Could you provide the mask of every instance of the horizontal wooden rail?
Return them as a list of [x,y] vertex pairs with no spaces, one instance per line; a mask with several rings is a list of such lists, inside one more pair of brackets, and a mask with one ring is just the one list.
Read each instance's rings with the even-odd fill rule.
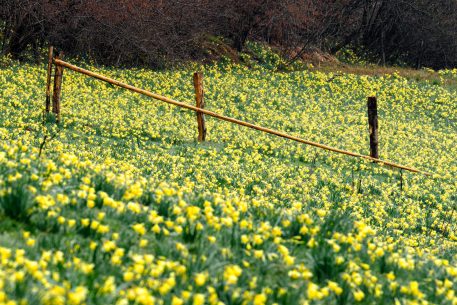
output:
[[405,166],[391,162],[352,152],[336,148],[315,142],[307,140],[278,131],[229,117],[204,109],[200,108],[159,95],[143,89],[138,88],[90,71],[76,66],[59,59],[54,59],[54,64],[62,66],[74,71],[109,83],[129,90],[138,93],[157,99],[170,104],[205,114],[219,119],[264,132],[292,140],[298,142],[330,151],[346,155],[360,158],[375,162],[381,165],[385,165],[400,169],[406,170],[415,173],[423,174],[428,176],[432,176],[432,173],[427,172],[414,168]]

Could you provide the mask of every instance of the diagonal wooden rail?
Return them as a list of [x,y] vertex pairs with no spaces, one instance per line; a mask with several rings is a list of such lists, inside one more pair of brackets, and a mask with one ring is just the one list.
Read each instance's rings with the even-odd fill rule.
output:
[[216,118],[222,120],[271,134],[298,142],[330,151],[354,157],[365,159],[377,163],[381,165],[385,165],[400,169],[406,170],[415,173],[419,173],[427,176],[431,176],[434,174],[411,167],[406,166],[360,154],[336,148],[290,135],[282,132],[257,125],[226,116],[204,109],[200,108],[162,96],[143,89],[138,88],[116,80],[85,69],[81,68],[59,59],[55,58],[54,63],[74,71],[112,84],[153,98],[179,107],[184,108],[208,115]]

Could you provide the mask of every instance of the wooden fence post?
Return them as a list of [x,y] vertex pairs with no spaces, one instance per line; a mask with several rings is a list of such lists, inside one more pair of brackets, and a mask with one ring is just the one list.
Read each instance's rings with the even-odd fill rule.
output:
[[46,114],[50,112],[51,99],[50,99],[51,79],[52,68],[53,52],[53,47],[51,46],[49,47],[48,56],[48,62],[47,73],[46,92],[46,97],[45,110]]
[[[63,70],[63,66],[56,64],[55,70],[54,83],[53,96],[52,111],[56,116],[56,122],[59,123],[60,121],[60,97],[62,84]],[[56,59],[63,59],[64,55],[62,51],[61,51],[57,57],[56,55]]]
[[379,159],[378,143],[378,122],[377,105],[377,101],[376,97],[368,97],[368,103],[367,101],[368,111],[369,132],[370,134],[370,156],[374,158]]
[[[196,107],[201,108],[203,109],[205,105],[204,102],[203,78],[203,76],[201,72],[195,72],[193,76],[193,79],[196,97]],[[199,112],[197,112],[198,133],[198,141],[201,142],[205,141],[206,137],[206,133],[205,118],[203,113]]]

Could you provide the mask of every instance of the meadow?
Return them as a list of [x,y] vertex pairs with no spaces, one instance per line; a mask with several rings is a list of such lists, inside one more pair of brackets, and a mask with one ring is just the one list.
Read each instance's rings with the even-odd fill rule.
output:
[[197,143],[196,113],[174,107],[66,70],[63,75],[62,122],[57,126],[51,117],[43,117],[46,70],[43,66],[5,61],[0,71],[0,304],[169,304],[176,305],[187,304],[457,304],[456,206],[457,138],[457,70],[429,71],[434,80],[407,78],[397,73],[373,76],[317,70],[313,68],[282,72],[275,69],[276,60],[263,64],[241,65],[229,61],[158,71],[143,69],[116,69],[80,62],[85,68],[177,100],[194,104],[192,73],[200,69],[204,75],[206,109],[318,142],[364,154],[369,154],[366,98],[374,94],[378,97],[380,158],[436,173],[433,177],[410,173],[310,147],[207,117],[207,142]]

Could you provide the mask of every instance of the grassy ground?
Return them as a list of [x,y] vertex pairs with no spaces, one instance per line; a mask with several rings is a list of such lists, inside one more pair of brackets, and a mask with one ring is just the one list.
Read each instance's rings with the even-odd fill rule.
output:
[[[178,100],[193,103],[192,72],[200,69],[204,73],[206,107],[213,111],[290,133],[311,140],[364,154],[368,152],[366,97],[375,94],[379,101],[381,158],[435,172],[440,178],[431,178],[398,171],[298,144],[207,117],[208,142],[196,143],[196,115],[66,71],[64,76],[62,124],[57,127],[42,116],[45,72],[43,67],[12,63],[0,70],[0,201],[1,213],[0,258],[0,302],[11,300],[51,304],[219,304],[308,304],[389,304],[453,304],[457,263],[455,258],[456,150],[456,108],[455,71],[427,71],[390,73],[353,68],[337,72],[323,66],[300,71],[276,72],[282,60],[270,53],[259,52],[246,56],[251,68],[227,62],[158,72],[141,69],[120,70],[87,66],[92,70]],[[39,157],[39,146],[44,143],[43,150]]]
[[381,77],[382,76],[395,74],[410,80],[417,81],[415,82],[431,83],[437,85],[446,87],[455,90],[457,87],[457,80],[449,71],[435,71],[431,69],[423,68],[425,69],[416,69],[404,67],[399,67],[368,65],[347,64],[339,62],[324,62],[322,63],[316,63],[311,70],[316,71],[320,71],[326,73],[351,74],[373,76]]

